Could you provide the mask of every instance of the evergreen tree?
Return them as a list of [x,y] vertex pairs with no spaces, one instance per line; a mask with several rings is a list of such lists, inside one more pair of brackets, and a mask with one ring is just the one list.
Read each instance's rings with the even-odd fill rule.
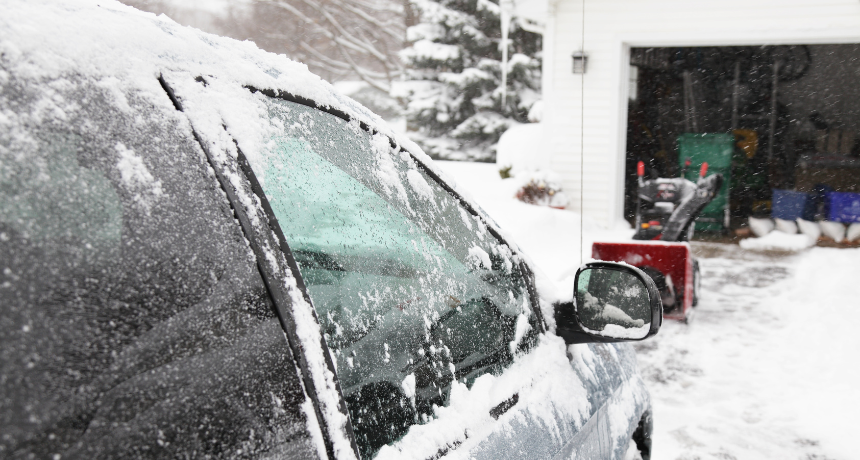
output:
[[525,31],[514,17],[509,30],[507,92],[503,102],[501,62],[502,56],[501,42],[500,7],[496,0],[408,0],[419,22],[407,30],[407,40],[412,44],[400,53],[407,67],[405,80],[393,94],[407,100],[407,126],[413,138],[434,158],[493,161],[495,154],[495,147],[501,134],[513,124],[527,122],[528,111],[540,97],[540,65],[541,35]]

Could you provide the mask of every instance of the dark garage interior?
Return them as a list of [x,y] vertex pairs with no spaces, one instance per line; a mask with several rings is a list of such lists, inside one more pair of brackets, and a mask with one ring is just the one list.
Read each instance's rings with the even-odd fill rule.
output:
[[[860,45],[856,44],[815,45],[648,48],[632,48],[631,53],[631,74],[628,112],[625,184],[625,216],[632,222],[636,208],[637,162],[644,162],[646,179],[679,177],[682,173],[694,180],[702,161],[709,161],[712,170],[726,176],[722,202],[718,199],[707,208],[697,223],[697,231],[726,233],[744,226],[748,217],[774,217],[818,220],[827,219],[825,195],[831,192],[860,193]],[[788,205],[799,196],[805,200],[796,217],[784,215]],[[692,164],[686,171],[683,164],[689,158]]]

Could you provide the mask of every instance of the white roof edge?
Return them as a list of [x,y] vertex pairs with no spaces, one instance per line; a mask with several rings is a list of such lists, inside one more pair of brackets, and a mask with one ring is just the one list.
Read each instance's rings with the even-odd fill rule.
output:
[[533,24],[533,26],[542,28],[546,25],[549,9],[548,0],[515,0],[515,16],[524,19]]

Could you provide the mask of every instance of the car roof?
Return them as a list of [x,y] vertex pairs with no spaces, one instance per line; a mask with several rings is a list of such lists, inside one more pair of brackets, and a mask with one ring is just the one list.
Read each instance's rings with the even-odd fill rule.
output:
[[406,137],[395,133],[381,118],[351,99],[337,92],[333,86],[308,70],[307,66],[280,55],[261,50],[253,42],[236,40],[206,33],[190,27],[181,26],[166,16],[143,12],[113,0],[5,0],[0,25],[0,51],[4,69],[14,71],[16,76],[45,81],[75,75],[97,78],[105,85],[114,85],[127,91],[154,92],[154,97],[163,99],[163,91],[157,84],[156,78],[164,71],[181,71],[203,76],[214,75],[241,85],[287,93],[313,102],[322,109],[339,112],[367,125],[371,130],[385,134],[410,151],[422,151]]
[[[352,99],[340,93],[330,84],[308,70],[307,66],[286,57],[259,49],[254,43],[218,36],[178,24],[166,16],[141,11],[113,0],[4,0],[0,26],[0,86],[9,78],[8,72],[14,73],[16,78],[55,84],[70,76],[87,77],[112,90],[119,105],[123,104],[123,93],[134,92],[157,105],[167,103],[157,78],[163,73],[182,72],[204,77],[211,76],[243,86],[294,96],[294,100],[310,101],[318,108],[359,122],[365,129],[387,135],[397,147],[406,149],[452,187],[476,209],[481,209],[437,167],[420,147],[403,134],[395,132],[384,120]],[[55,101],[61,109],[64,101]],[[51,92],[50,84],[44,90]]]

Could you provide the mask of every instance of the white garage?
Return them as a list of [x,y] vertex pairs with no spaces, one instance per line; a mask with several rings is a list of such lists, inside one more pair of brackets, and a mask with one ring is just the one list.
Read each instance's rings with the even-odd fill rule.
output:
[[[631,96],[636,97],[640,85],[638,67],[631,67],[632,59],[642,66],[643,56],[654,51],[682,48],[713,49],[729,47],[748,49],[763,46],[805,45],[813,61],[807,78],[827,79],[833,72],[820,64],[826,61],[841,67],[837,72],[848,81],[829,86],[831,93],[816,107],[814,82],[782,84],[769,97],[790,109],[788,120],[799,128],[815,113],[830,121],[827,131],[852,132],[841,141],[819,140],[820,145],[832,144],[834,151],[850,157],[853,148],[846,139],[860,138],[860,117],[855,128],[853,103],[846,103],[860,86],[860,62],[854,62],[852,53],[860,52],[858,47],[832,47],[860,43],[860,3],[856,0],[823,0],[814,2],[794,0],[725,0],[718,2],[672,0],[548,0],[544,33],[543,92],[545,101],[541,150],[548,159],[551,169],[561,177],[573,209],[606,225],[613,225],[625,217],[625,169],[629,154],[628,136]],[[699,104],[693,132],[715,131],[732,132],[744,115],[737,107],[737,95],[745,77],[724,77],[729,106],[734,93],[736,109],[719,111],[705,104]],[[765,124],[758,132],[762,156],[777,143]],[[690,126],[690,104],[678,108],[684,112],[676,121]],[[671,151],[678,130],[667,129],[666,150]],[[585,60],[585,73],[575,73],[575,60]],[[792,99],[792,94],[801,92],[807,86],[805,99]],[[793,154],[791,168],[797,168],[799,155]],[[793,178],[786,187],[798,187]],[[766,107],[758,114],[763,117],[768,114]],[[659,58],[651,64],[660,67]],[[682,82],[679,91],[687,91]]]

